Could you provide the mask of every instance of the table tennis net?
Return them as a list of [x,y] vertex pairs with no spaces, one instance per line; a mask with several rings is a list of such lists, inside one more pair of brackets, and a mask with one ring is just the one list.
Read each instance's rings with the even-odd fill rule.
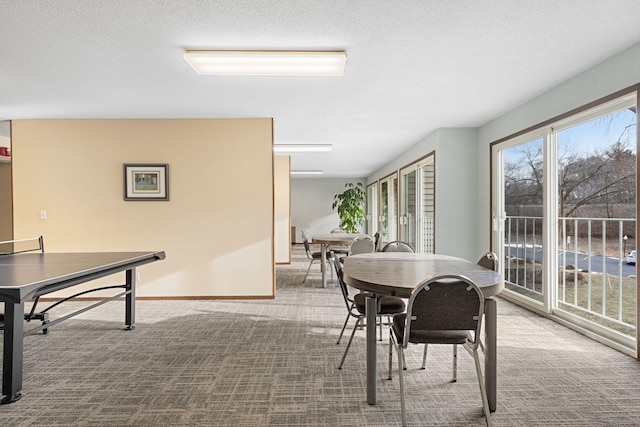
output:
[[39,237],[15,240],[5,241],[0,242],[0,256],[13,254],[25,252],[30,252],[37,251],[44,252],[43,236],[39,236]]

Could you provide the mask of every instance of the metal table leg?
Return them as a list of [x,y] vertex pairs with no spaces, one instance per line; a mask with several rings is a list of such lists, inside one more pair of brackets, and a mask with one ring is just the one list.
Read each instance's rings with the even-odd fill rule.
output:
[[326,266],[327,260],[326,255],[327,245],[323,243],[322,245],[321,243],[321,263],[322,283],[322,287],[325,288],[327,287],[326,276]]
[[497,348],[497,301],[493,298],[487,298],[485,301],[485,384],[490,412],[496,411],[497,397],[497,356],[496,352]]
[[17,303],[5,302],[4,328],[3,339],[3,360],[2,383],[2,393],[5,397],[2,399],[2,403],[11,403],[21,399],[23,360],[23,350],[24,332],[23,328],[24,314],[24,303]]
[[126,271],[126,281],[125,288],[128,292],[125,297],[125,330],[131,330],[135,328],[135,291],[136,271],[135,267]]
[[377,304],[378,306],[377,296],[373,295],[366,298],[366,349],[367,393],[367,403],[370,405],[375,405],[377,400],[376,391],[376,379],[377,375],[376,368],[377,361],[376,344],[376,326]]

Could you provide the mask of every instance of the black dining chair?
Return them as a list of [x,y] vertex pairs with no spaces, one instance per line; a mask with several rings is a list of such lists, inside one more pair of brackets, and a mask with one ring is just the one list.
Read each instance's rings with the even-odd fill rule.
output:
[[[340,263],[336,254],[331,251],[330,257],[336,272],[337,279],[347,310],[347,315],[338,339],[336,344],[339,344],[350,318],[355,317],[356,321],[349,340],[344,352],[338,369],[342,369],[343,365],[357,329],[362,325],[366,315],[366,299],[368,295],[365,293],[359,293],[351,297],[349,293],[349,289],[343,278],[342,264]],[[398,297],[390,296],[381,296],[378,301],[378,317],[385,316],[389,319],[392,315],[404,312],[406,306],[404,300]],[[387,325],[391,324],[388,320]]]
[[487,252],[478,260],[477,264],[483,267],[494,271],[499,273],[499,262],[497,256],[494,252]]
[[375,251],[379,251],[380,249],[380,231],[377,231],[374,235]]
[[[494,271],[499,273],[499,264],[498,259],[496,254],[492,252],[487,252],[478,260],[477,264],[483,267]],[[428,346],[425,344],[423,355],[422,365],[421,369],[426,369],[426,362]],[[484,346],[481,338],[482,334],[478,337],[479,343],[479,347],[483,353],[484,351]],[[454,364],[455,362],[455,358],[458,354],[454,352]]]
[[[301,231],[301,235],[303,240],[303,243],[307,257],[310,260],[309,265],[302,283],[305,283],[308,275],[312,266],[315,261],[318,261],[318,263],[322,263],[322,253],[319,251],[312,251],[310,244],[306,235],[304,231]],[[333,279],[333,273],[331,273],[332,277]]]
[[[332,250],[336,253],[340,254],[347,255],[349,250],[348,245],[331,245],[333,246],[329,247],[328,252]],[[347,233],[343,229],[338,227],[331,230],[329,234]]]
[[382,252],[410,252],[414,253],[415,251],[413,247],[409,244],[405,242],[399,241],[393,241],[388,243],[382,248]]
[[368,235],[364,234],[358,236],[351,242],[349,246],[348,255],[353,255],[365,253],[370,253],[375,252],[375,243],[373,238]]
[[406,313],[394,315],[390,333],[390,339],[397,351],[401,400],[402,424],[406,426],[406,416],[402,356],[409,343],[422,344],[454,344],[453,382],[457,381],[457,346],[461,345],[473,356],[487,425],[492,426],[487,396],[478,353],[481,325],[484,312],[484,298],[478,286],[472,280],[460,275],[441,275],[425,281],[413,290],[409,299]]

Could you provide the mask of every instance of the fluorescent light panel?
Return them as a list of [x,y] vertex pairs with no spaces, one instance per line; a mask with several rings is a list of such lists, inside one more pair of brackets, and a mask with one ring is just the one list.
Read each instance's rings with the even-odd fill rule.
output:
[[346,52],[342,51],[331,52],[327,51],[199,51],[187,50],[184,54],[184,58],[198,74],[205,75],[286,76],[343,76],[346,59]]
[[274,147],[274,153],[284,153],[307,152],[328,152],[332,151],[332,144],[275,144]]
[[290,173],[290,175],[320,175],[324,172],[321,170],[291,170]]

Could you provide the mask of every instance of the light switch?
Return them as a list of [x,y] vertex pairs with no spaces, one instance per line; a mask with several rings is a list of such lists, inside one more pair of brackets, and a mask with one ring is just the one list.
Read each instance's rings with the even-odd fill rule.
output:
[[40,213],[40,218],[44,220],[45,219],[47,219],[47,211],[45,210],[41,210]]

